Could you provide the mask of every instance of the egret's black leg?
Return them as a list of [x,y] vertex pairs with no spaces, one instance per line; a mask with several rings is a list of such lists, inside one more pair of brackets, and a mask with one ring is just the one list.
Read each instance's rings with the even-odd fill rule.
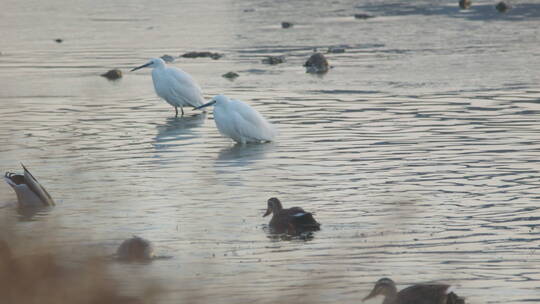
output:
[[184,114],[183,107],[180,107],[181,109],[182,116],[184,116]]
[[178,115],[178,111],[176,105],[175,107],[175,117],[176,119]]

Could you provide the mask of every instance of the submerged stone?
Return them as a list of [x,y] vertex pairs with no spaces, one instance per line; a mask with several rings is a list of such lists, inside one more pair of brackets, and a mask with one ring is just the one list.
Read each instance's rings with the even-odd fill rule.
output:
[[110,80],[116,80],[122,78],[122,71],[118,69],[112,69],[105,73],[100,75],[101,76],[106,78]]
[[210,52],[206,51],[200,52],[192,51],[194,52],[189,52],[182,55],[181,56],[181,57],[188,58],[209,57],[215,60],[216,60],[222,57],[223,55],[224,54]]
[[293,23],[289,22],[282,22],[281,25],[281,27],[285,29],[288,28],[292,27],[293,25]]
[[152,244],[148,240],[141,238],[137,236],[133,236],[133,237],[124,241],[120,245],[117,250],[117,258],[123,261],[132,262],[136,261],[140,262],[149,261],[154,257],[153,248]]
[[329,66],[328,62],[326,58],[322,53],[316,52],[305,62],[304,67],[306,67],[306,73],[310,73],[320,74],[328,72]]
[[345,53],[345,48],[341,47],[329,47],[327,51],[327,53]]
[[176,59],[172,56],[166,54],[160,57],[160,58],[164,60],[165,62],[170,63],[174,62],[175,60]]
[[58,38],[54,40],[56,43],[62,43],[63,41],[63,39]]
[[229,71],[231,72],[228,72],[222,75],[222,77],[232,80],[233,80],[238,77],[239,77],[239,74],[235,72]]
[[501,12],[499,13],[504,13],[510,9],[511,9],[511,5],[503,1],[500,1],[495,7],[497,11]]
[[466,9],[470,8],[470,7],[472,3],[472,1],[470,0],[460,0],[459,3],[459,7],[462,9]]
[[374,18],[374,16],[368,14],[362,13],[356,13],[358,14],[354,14],[354,18],[357,19],[367,19]]
[[273,65],[278,64],[285,62],[285,57],[283,56],[267,56],[266,58],[262,59],[262,63]]

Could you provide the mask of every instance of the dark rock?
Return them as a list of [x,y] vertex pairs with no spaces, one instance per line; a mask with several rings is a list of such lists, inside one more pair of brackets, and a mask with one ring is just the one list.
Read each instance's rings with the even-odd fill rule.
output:
[[212,59],[216,60],[222,57],[224,55],[222,54],[209,52],[207,51],[203,52],[199,52],[193,51],[195,52],[189,52],[182,55],[181,56],[181,57],[188,58],[208,57],[212,58]]
[[327,51],[327,53],[345,53],[345,48],[339,47],[329,47]]
[[309,73],[313,73],[320,74],[325,73],[329,70],[329,65],[327,60],[325,56],[321,53],[316,52],[305,62],[304,67],[306,67],[306,72]]
[[231,71],[230,72],[223,74],[222,77],[232,80],[233,80],[238,77],[239,77],[239,74]]
[[266,58],[262,59],[262,63],[273,65],[278,64],[285,62],[285,57],[283,56],[267,56]]
[[495,7],[497,11],[501,12],[499,13],[504,13],[510,9],[511,9],[511,5],[503,1],[500,1]]
[[367,19],[374,18],[374,16],[368,14],[362,13],[356,13],[358,14],[354,14],[354,18],[357,19]]
[[62,43],[63,41],[63,39],[58,38],[54,40],[56,43]]
[[470,7],[472,3],[472,1],[470,0],[459,0],[459,7],[462,9],[466,9],[470,8]]
[[126,240],[121,243],[117,250],[117,259],[128,262],[143,262],[150,261],[154,257],[153,248],[152,244],[147,240],[142,238],[135,236]]
[[281,27],[285,29],[285,28],[289,28],[293,26],[293,23],[289,22],[282,22],[281,25]]
[[256,10],[253,8],[247,8],[249,9],[244,9],[243,12],[253,12]]
[[105,73],[100,75],[101,76],[106,78],[109,80],[116,80],[122,78],[122,71],[118,69],[112,69]]
[[172,56],[166,54],[160,57],[160,58],[164,60],[165,62],[170,63],[175,61],[175,58]]

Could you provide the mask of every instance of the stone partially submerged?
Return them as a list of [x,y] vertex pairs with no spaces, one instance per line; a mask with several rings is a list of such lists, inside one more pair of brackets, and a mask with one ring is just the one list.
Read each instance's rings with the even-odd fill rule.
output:
[[306,67],[306,72],[308,73],[321,74],[325,73],[329,70],[329,66],[328,62],[326,58],[322,53],[317,52],[313,54],[312,54],[310,58],[305,62],[304,67]]
[[219,59],[224,56],[222,55],[224,54],[210,52],[206,51],[200,52],[192,51],[194,52],[190,52],[182,54],[181,57],[188,58],[196,58],[203,57],[203,58],[207,57],[211,58],[215,60]]
[[100,75],[101,76],[106,78],[109,80],[116,80],[122,78],[122,71],[118,69],[112,69],[107,72]]
[[137,236],[133,236],[133,237],[123,241],[118,248],[116,254],[118,259],[127,262],[146,262],[152,260],[154,257],[154,252],[152,244],[147,240]]

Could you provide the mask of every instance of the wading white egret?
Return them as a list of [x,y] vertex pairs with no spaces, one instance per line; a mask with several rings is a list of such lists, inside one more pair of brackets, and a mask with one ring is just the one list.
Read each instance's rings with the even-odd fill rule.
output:
[[174,67],[167,67],[164,61],[160,58],[152,58],[150,61],[143,65],[132,69],[131,72],[146,67],[152,67],[152,77],[155,90],[158,96],[174,107],[176,113],[175,117],[178,117],[178,107],[180,107],[182,115],[184,115],[183,106],[190,106],[195,108],[200,106],[204,103],[204,99],[202,95],[202,90],[189,74],[178,68]]
[[214,121],[220,133],[231,138],[237,142],[243,144],[250,142],[263,142],[272,141],[277,132],[274,126],[269,123],[262,115],[250,106],[242,101],[231,99],[223,95],[217,95],[209,102],[196,108],[199,109],[209,106],[214,105]]

